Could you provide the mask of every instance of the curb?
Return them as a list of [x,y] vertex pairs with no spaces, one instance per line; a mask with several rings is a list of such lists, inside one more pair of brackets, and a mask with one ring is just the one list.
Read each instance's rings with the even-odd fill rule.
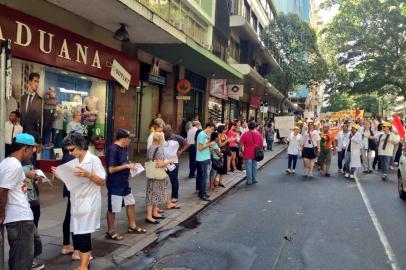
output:
[[[227,189],[212,200],[204,204],[197,210],[192,212],[185,215],[180,219],[175,220],[167,224],[163,227],[158,229],[152,234],[146,237],[146,239],[137,243],[130,247],[127,247],[125,251],[118,253],[120,254],[115,255],[113,254],[108,260],[106,257],[98,258],[93,261],[93,269],[114,269],[118,266],[123,263],[128,259],[134,256],[139,252],[155,244],[158,239],[158,234],[156,233],[168,230],[188,221],[198,214],[202,212],[208,208],[227,194],[246,179],[245,175],[238,180],[232,183]],[[284,146],[272,157],[265,161],[260,165],[258,166],[258,170],[260,170],[272,160],[276,158],[286,150],[288,146]]]

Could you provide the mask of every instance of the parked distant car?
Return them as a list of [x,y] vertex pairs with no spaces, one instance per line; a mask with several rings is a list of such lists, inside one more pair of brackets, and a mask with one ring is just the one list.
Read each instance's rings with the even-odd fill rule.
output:
[[399,162],[398,177],[398,192],[401,199],[406,200],[406,157],[406,153],[403,153],[401,157]]

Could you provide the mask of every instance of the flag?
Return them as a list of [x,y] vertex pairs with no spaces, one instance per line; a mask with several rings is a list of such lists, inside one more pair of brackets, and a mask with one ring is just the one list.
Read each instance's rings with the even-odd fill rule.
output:
[[360,116],[361,112],[358,106],[355,110],[355,117],[358,118]]
[[405,135],[405,131],[404,127],[401,122],[397,114],[398,113],[395,113],[392,121],[392,125],[397,129],[398,133],[401,136],[399,137],[404,137]]

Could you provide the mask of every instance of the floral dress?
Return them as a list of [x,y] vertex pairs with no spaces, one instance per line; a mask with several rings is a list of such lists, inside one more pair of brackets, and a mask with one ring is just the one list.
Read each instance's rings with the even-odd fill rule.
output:
[[[167,184],[167,180],[148,179],[147,181],[146,196],[146,204],[149,205],[157,205],[165,203],[165,196]],[[147,158],[150,160],[165,160],[164,154],[163,147],[153,145],[148,148],[147,153]],[[158,148],[154,159],[154,153],[157,148]]]

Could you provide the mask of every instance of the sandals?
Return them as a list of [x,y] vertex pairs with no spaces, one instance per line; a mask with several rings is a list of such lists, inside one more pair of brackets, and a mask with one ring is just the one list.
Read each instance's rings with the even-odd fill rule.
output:
[[111,240],[116,241],[120,241],[124,239],[125,238],[114,231],[112,233],[106,232],[105,238]]
[[128,231],[128,233],[133,234],[143,234],[147,232],[146,230],[140,227],[136,226],[135,228],[130,228],[129,226]]

